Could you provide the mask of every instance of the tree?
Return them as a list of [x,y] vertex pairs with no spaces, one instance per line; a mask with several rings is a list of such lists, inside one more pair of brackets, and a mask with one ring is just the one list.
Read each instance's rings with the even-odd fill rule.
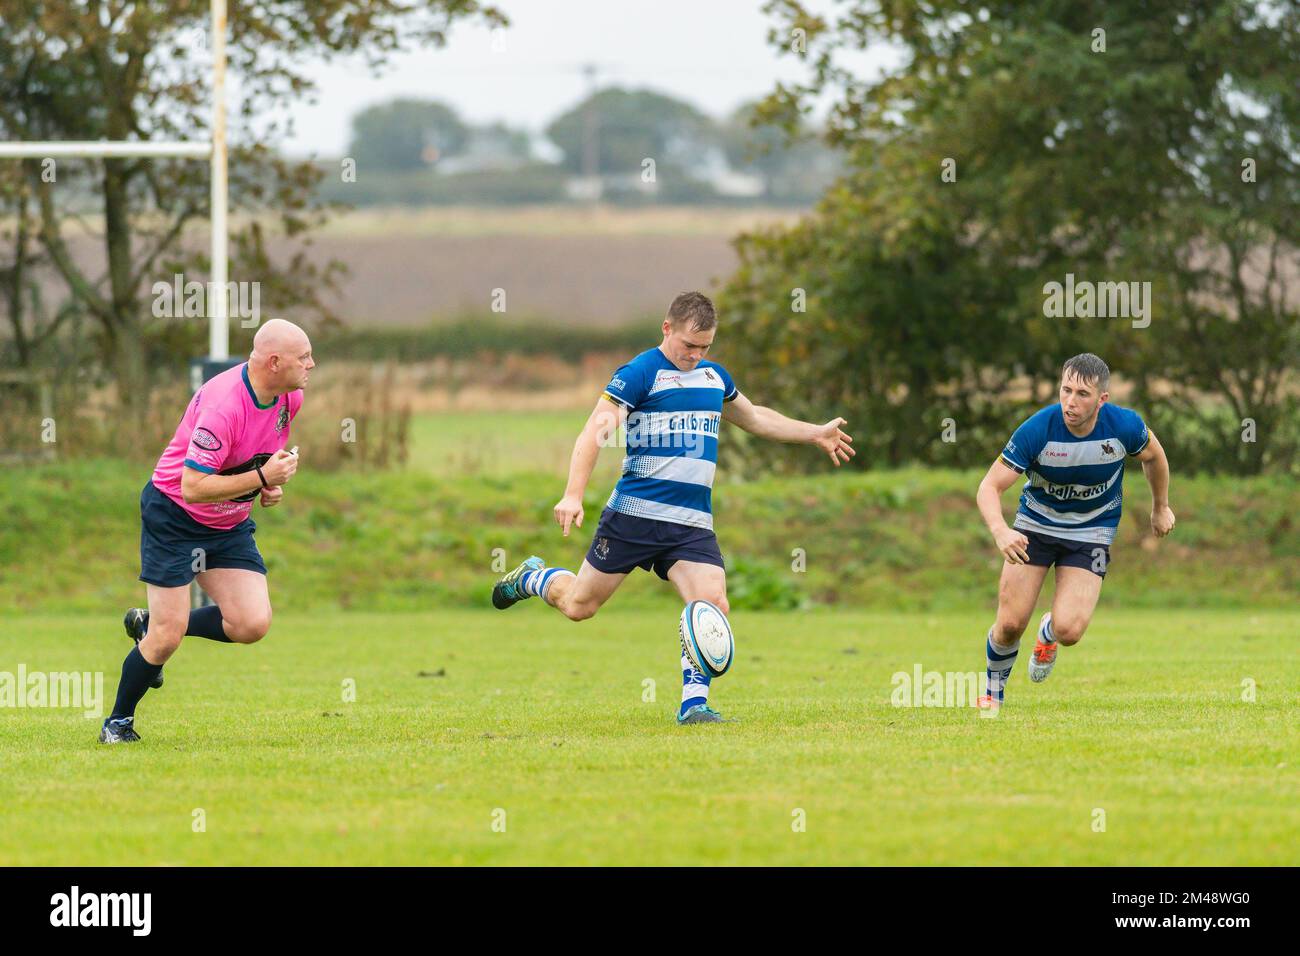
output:
[[708,149],[721,147],[721,139],[712,120],[688,103],[646,90],[630,91],[610,87],[595,93],[553,121],[546,129],[546,134],[564,153],[563,167],[573,172],[588,172],[587,163],[594,159],[594,173],[640,173],[644,159],[653,158],[659,167],[672,166],[689,171],[703,160]]
[[720,129],[727,160],[731,168],[760,175],[765,183],[764,199],[810,202],[820,196],[843,171],[840,156],[824,144],[820,131],[800,122],[792,136],[773,124],[764,122],[757,103],[746,103],[734,111]]
[[425,168],[445,157],[457,154],[464,147],[469,131],[451,107],[433,100],[398,99],[365,109],[352,120],[353,135],[348,155],[356,160],[360,170],[403,171]]
[[6,221],[0,228],[0,297],[9,321],[14,364],[27,368],[68,321],[81,313],[77,300],[69,297],[54,314],[45,300],[39,278],[40,271],[49,267],[48,258],[39,249],[39,223],[33,195],[25,170],[13,163],[0,163],[0,214]]
[[[793,225],[744,235],[735,243],[741,264],[718,299],[724,326],[720,350],[743,389],[753,396],[777,396],[795,417],[810,418],[841,412],[849,420],[860,464],[895,465],[911,461],[969,465],[988,455],[979,437],[996,431],[1007,403],[993,399],[1001,382],[991,369],[1005,357],[1016,285],[1010,272],[985,269],[979,248],[961,233],[962,220],[955,210],[900,207],[878,181],[879,172],[850,175],[829,191],[812,215]],[[775,456],[765,447],[761,459],[794,469],[808,466],[802,455]],[[945,419],[959,422],[961,441],[949,446],[939,442]]]
[[[760,117],[794,131],[821,98],[832,98],[826,132],[853,170],[824,200],[814,221],[782,235],[742,239],[743,266],[729,287],[735,320],[747,323],[743,359],[760,373],[768,365],[761,311],[749,303],[811,274],[824,283],[808,290],[830,315],[860,315],[849,276],[868,274],[884,287],[861,292],[883,308],[823,345],[867,348],[903,324],[924,348],[955,350],[1008,376],[1023,371],[1036,383],[1054,383],[1062,359],[1085,349],[1103,354],[1136,392],[1174,459],[1245,472],[1291,465],[1297,434],[1288,377],[1300,363],[1299,316],[1286,280],[1300,264],[1295,243],[1300,199],[1295,124],[1300,112],[1300,13],[1294,6],[1232,0],[1171,0],[1137,5],[1037,2],[983,5],[948,0],[922,5],[852,0],[833,18],[815,16],[796,0],[771,0],[773,44],[809,64],[806,82],[780,85],[759,107]],[[1155,302],[1149,327],[1135,327],[1128,317],[1060,319],[1045,314],[1045,286],[1069,274],[1084,280],[1149,282]],[[893,392],[900,423],[917,420],[916,403],[934,417],[950,392],[973,388],[976,379],[939,364],[935,372]],[[877,41],[902,47],[900,65],[878,77],[859,77],[849,54]],[[930,278],[944,289],[954,314],[974,300],[985,310],[952,326],[913,299]],[[1257,443],[1240,440],[1243,418],[1259,422]],[[850,365],[825,388],[850,387]],[[845,211],[864,209],[868,224],[857,228]],[[897,430],[893,420],[872,421],[867,427]],[[823,233],[826,241],[808,246],[808,231]],[[1259,175],[1247,182],[1245,159]],[[1197,439],[1213,433],[1213,448]]]
[[[0,0],[0,137],[13,140],[200,139],[209,135],[209,60],[202,51],[210,23],[206,0],[77,0],[56,4]],[[309,95],[314,87],[301,66],[306,61],[362,52],[378,67],[386,55],[413,43],[443,43],[451,21],[470,16],[503,23],[499,14],[475,0],[255,0],[230,4],[228,66],[243,99],[231,119],[230,183],[233,209],[245,213],[231,243],[231,280],[262,282],[263,299],[278,311],[304,302],[325,310],[322,291],[332,272],[311,267],[300,250],[285,264],[273,263],[266,250],[264,218],[273,218],[288,236],[299,239],[322,215],[308,197],[318,175],[310,163],[294,163],[277,156],[271,148],[285,129],[280,117],[289,99]],[[103,225],[104,277],[94,276],[76,262],[67,245],[60,197],[67,175],[48,181],[37,162],[23,163],[25,188],[7,194],[29,204],[40,249],[68,289],[68,300],[98,323],[105,361],[115,376],[123,402],[139,412],[147,395],[146,331],[151,327],[141,290],[173,273],[207,269],[206,257],[186,250],[179,240],[188,223],[208,218],[208,170],[202,163],[143,159],[92,161]]]

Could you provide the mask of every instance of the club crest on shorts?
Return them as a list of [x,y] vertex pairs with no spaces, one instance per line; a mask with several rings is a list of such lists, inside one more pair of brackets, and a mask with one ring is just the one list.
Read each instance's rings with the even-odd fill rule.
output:
[[598,558],[605,561],[609,555],[609,545],[607,537],[600,537],[597,541],[594,551]]

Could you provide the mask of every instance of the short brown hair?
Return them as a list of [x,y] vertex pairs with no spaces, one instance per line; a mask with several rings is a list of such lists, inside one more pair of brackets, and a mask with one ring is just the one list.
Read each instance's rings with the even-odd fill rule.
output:
[[1067,360],[1062,369],[1062,378],[1068,373],[1072,373],[1082,381],[1096,386],[1099,392],[1105,392],[1108,388],[1110,373],[1108,366],[1101,358],[1092,353],[1082,353]]
[[684,323],[689,322],[693,331],[706,331],[716,327],[717,319],[714,305],[708,297],[698,292],[687,292],[678,295],[671,304],[666,316],[675,328],[680,329]]

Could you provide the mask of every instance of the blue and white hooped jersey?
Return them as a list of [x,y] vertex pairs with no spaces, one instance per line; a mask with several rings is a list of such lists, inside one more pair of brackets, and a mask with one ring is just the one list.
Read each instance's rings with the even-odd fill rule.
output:
[[1018,427],[1000,455],[1004,464],[1027,475],[1013,527],[1074,541],[1108,544],[1112,543],[1121,517],[1122,481],[1126,456],[1139,454],[1150,441],[1147,426],[1135,411],[1110,404],[1101,405],[1093,431],[1082,439],[1067,430],[1060,403],[1039,410]]
[[657,346],[642,353],[616,371],[603,395],[628,410],[626,451],[621,476],[606,506],[620,513],[712,530],[711,491],[715,472],[723,403],[739,394],[728,372],[719,364],[704,360],[688,373],[678,369]]

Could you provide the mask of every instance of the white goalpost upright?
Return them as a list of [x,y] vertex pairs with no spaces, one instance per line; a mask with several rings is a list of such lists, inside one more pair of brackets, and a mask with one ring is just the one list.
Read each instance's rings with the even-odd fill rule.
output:
[[223,293],[209,297],[209,358],[215,361],[229,359],[228,319],[227,272],[228,238],[227,229],[228,194],[225,92],[227,15],[226,0],[211,0],[212,81],[213,109],[210,151],[211,231],[211,287]]
[[[228,276],[228,192],[225,88],[227,9],[226,0],[211,0],[212,108],[211,140],[166,142],[128,141],[0,142],[0,159],[93,158],[116,158],[149,157],[210,160],[211,289],[218,294],[208,295],[209,343],[207,363],[224,362],[229,359],[228,300],[226,293]],[[195,581],[191,586],[192,605],[210,603]]]

